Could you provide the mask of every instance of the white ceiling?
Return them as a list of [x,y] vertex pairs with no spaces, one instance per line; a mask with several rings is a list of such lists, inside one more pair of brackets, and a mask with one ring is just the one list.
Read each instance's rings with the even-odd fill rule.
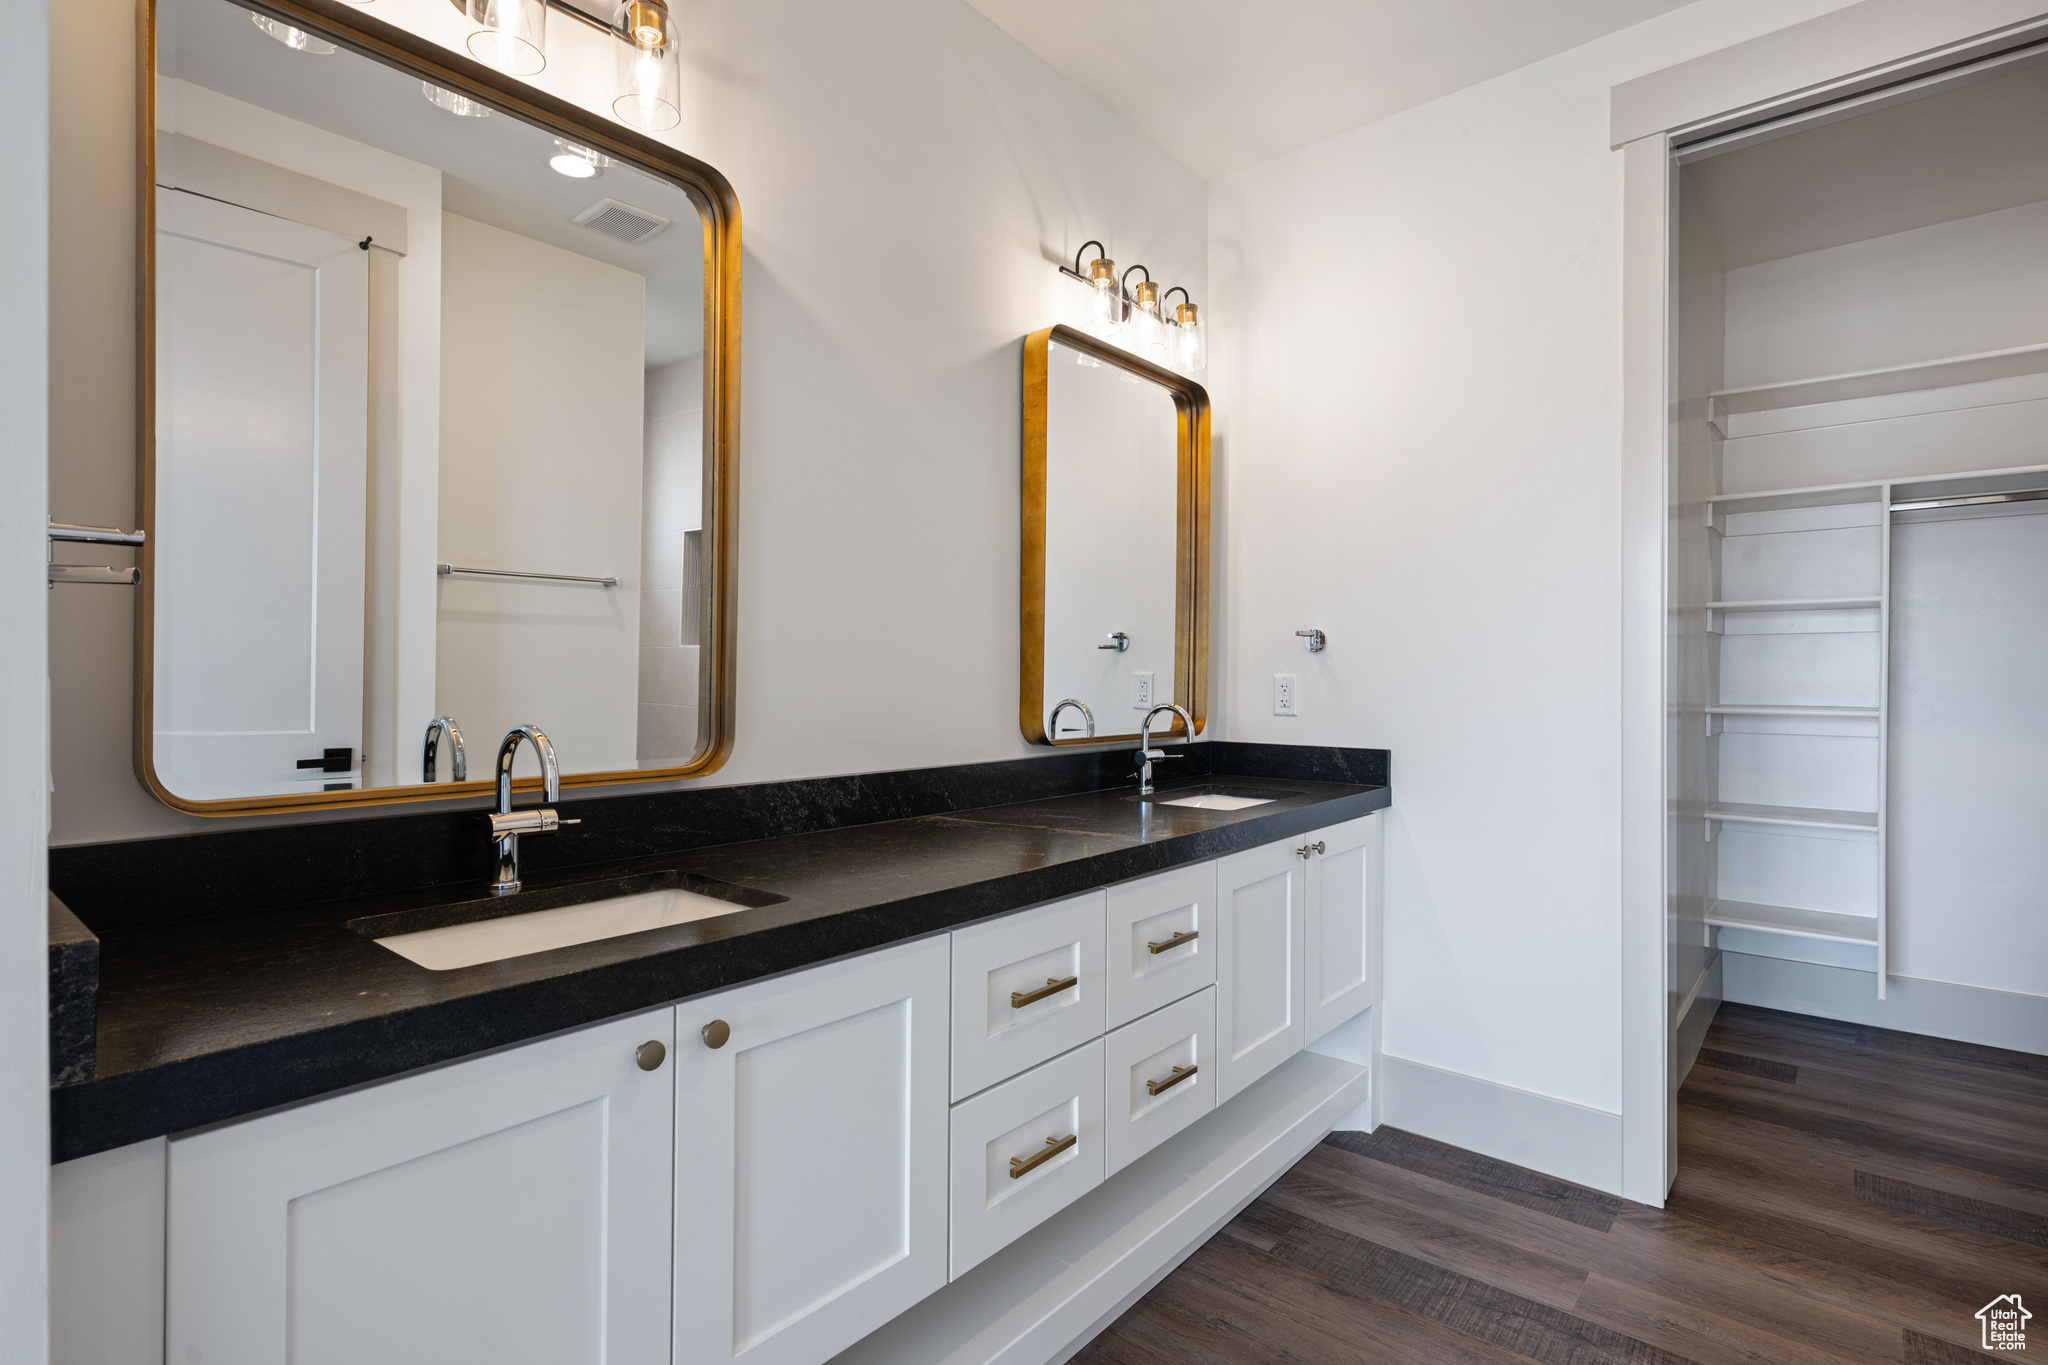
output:
[[1055,68],[1109,105],[1175,158],[1205,178],[1217,177],[1526,65],[1674,9],[1689,0],[1256,0],[967,0],[970,4]]

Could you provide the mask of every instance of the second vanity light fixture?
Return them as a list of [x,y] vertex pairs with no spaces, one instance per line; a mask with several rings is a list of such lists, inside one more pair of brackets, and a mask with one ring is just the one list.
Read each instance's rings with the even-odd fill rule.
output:
[[[605,31],[618,40],[615,67],[616,82],[612,113],[624,123],[649,131],[666,131],[680,124],[680,47],[674,18],[667,0],[625,0],[616,7],[609,25],[568,4],[555,6],[571,17]],[[546,28],[549,0],[450,0],[475,27],[466,44],[472,56],[511,76],[533,76],[546,69]]]
[[[1190,375],[1206,368],[1206,329],[1187,289],[1179,285],[1163,292],[1143,264],[1135,264],[1119,275],[1102,242],[1091,240],[1082,244],[1072,267],[1060,265],[1061,273],[1088,286],[1091,292],[1086,313],[1086,330],[1155,363]],[[1184,299],[1167,317],[1164,304],[1176,292]],[[1082,266],[1091,246],[1101,253]],[[1143,275],[1133,286],[1129,278],[1134,274]]]

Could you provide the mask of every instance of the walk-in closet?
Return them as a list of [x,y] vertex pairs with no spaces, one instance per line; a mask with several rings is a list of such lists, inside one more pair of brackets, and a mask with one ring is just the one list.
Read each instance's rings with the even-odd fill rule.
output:
[[2048,61],[2021,55],[1679,150],[1672,311],[1679,361],[1673,374],[1667,751],[1680,1080],[1719,998],[2019,1048],[2023,998],[2048,994]]

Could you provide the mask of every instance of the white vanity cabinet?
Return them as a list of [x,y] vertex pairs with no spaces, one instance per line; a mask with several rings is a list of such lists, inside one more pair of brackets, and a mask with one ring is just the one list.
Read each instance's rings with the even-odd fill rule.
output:
[[1380,988],[1382,818],[1378,813],[1313,832],[1295,847],[1308,846],[1305,916],[1304,1039],[1310,1043],[1378,1001]]
[[619,1365],[663,1365],[669,1354],[674,1065],[641,1068],[647,1042],[672,1052],[674,1010],[665,1008],[174,1139],[168,1145],[166,1359],[217,1365],[557,1365],[570,1360]]
[[677,1007],[676,1105],[675,1360],[679,1365],[818,1365],[939,1288],[947,1280],[949,939],[941,935],[686,1001]]

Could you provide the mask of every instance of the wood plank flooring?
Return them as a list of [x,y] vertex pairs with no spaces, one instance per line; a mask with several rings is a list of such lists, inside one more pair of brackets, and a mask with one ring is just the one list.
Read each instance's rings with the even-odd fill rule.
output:
[[1937,1365],[1984,1359],[1975,1313],[1999,1295],[2017,1293],[2037,1316],[2028,1346],[2048,1353],[2048,1058],[1725,1004],[1679,1097],[1680,1174],[1666,1208],[1652,1209],[1393,1129],[1332,1135],[1077,1356],[1075,1365],[1336,1365],[1353,1362],[1501,1365],[1827,1365],[1868,1362]]

